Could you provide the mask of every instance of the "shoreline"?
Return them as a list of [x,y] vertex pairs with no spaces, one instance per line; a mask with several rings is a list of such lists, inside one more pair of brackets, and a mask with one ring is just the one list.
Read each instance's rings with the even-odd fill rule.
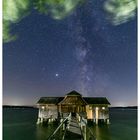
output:
[[[6,105],[1,106],[4,108],[20,108],[18,109],[22,108],[20,109],[26,108],[37,109],[37,106],[20,106]],[[128,106],[126,107],[109,107],[109,109],[136,109],[137,111],[138,107],[136,106]]]

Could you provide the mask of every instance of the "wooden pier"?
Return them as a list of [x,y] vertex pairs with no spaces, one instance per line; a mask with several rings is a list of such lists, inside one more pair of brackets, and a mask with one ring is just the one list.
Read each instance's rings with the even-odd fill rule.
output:
[[48,140],[53,140],[57,139],[55,137],[57,132],[61,129],[64,131],[63,135],[61,139],[62,140],[72,140],[70,139],[77,140],[98,140],[95,137],[95,136],[91,130],[89,129],[91,128],[88,128],[86,119],[78,114],[76,114],[76,117],[71,116],[71,112],[68,117],[67,117],[63,120],[62,120],[60,124],[56,129],[47,139]]
[[65,140],[72,140],[70,139],[79,140],[83,140],[83,137],[82,132],[76,118],[74,117],[73,116],[70,122],[66,131],[65,138]]

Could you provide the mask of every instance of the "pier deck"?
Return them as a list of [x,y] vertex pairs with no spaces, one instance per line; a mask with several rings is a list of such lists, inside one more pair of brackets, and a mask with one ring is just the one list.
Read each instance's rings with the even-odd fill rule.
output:
[[[61,122],[54,132],[46,139],[49,140],[55,140],[55,138],[60,131],[59,131],[60,129],[63,130],[63,133],[61,138],[59,139],[64,140],[72,140],[70,139],[77,140],[96,140],[96,139],[93,133],[90,129],[89,127],[88,129],[87,123],[85,118],[81,117],[81,119],[79,117],[79,119],[76,117],[71,116],[71,114],[69,114],[69,116],[61,121]],[[80,119],[80,121],[78,120]]]
[[70,128],[66,130],[66,132],[64,140],[72,140],[70,139],[79,140],[83,140],[83,138],[81,130],[76,118],[74,117],[73,117],[70,122],[69,127]]

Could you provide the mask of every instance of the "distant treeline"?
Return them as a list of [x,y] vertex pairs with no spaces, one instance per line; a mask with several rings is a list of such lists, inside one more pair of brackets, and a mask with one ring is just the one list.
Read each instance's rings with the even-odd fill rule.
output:
[[135,106],[130,106],[126,107],[109,107],[109,109],[137,109],[139,107]]
[[[7,105],[3,105],[3,108],[38,108],[35,106],[17,106]],[[130,106],[126,107],[109,107],[109,109],[137,109],[139,107],[135,106]]]
[[26,108],[35,109],[37,107],[35,106],[17,106],[7,105],[3,105],[3,108],[17,108],[22,109]]

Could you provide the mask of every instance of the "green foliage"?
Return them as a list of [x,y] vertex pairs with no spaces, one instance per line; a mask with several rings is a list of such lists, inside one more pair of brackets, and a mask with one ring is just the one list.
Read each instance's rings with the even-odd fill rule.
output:
[[[76,8],[79,4],[84,3],[82,2],[86,0],[3,0],[3,38],[4,42],[8,42],[13,40],[17,37],[11,34],[11,24],[16,23],[17,23],[24,17],[29,13],[30,13],[31,9],[32,8],[36,9],[39,13],[45,14],[51,16],[53,19],[60,20],[66,17],[72,13]],[[107,13],[108,13],[110,21],[111,21],[113,25],[118,25],[127,21],[134,17],[136,12],[137,5],[137,1],[135,0],[106,0],[104,4],[104,8]]]
[[9,21],[13,22],[17,22],[19,20],[24,16],[28,9],[29,4],[29,0],[3,0],[3,19]]
[[72,13],[77,6],[79,4],[84,0],[36,0],[35,4],[35,8],[40,12],[42,13],[49,14],[52,18],[57,19],[62,19],[66,17],[68,15]]
[[29,9],[29,0],[3,0],[3,38],[4,42],[8,42],[16,39],[16,36],[11,34],[10,31],[11,27],[10,29],[12,23],[16,23],[20,21],[26,14],[27,16],[27,13]]
[[[4,42],[8,42],[16,38],[10,34],[10,28],[12,23],[17,23],[25,16],[30,12],[31,8],[33,8],[37,10],[41,13],[45,14],[49,14],[52,18],[56,19],[60,19],[59,20],[64,18],[72,12],[82,0],[32,0],[3,0],[3,38]],[[34,7],[31,7],[32,6]]]
[[16,36],[10,34],[10,23],[7,21],[3,21],[3,38],[4,42],[9,42],[16,39]]
[[110,20],[113,25],[118,25],[126,22],[135,17],[137,5],[137,1],[135,0],[107,0],[106,2],[105,0],[104,7],[105,11],[108,13],[109,17]]

